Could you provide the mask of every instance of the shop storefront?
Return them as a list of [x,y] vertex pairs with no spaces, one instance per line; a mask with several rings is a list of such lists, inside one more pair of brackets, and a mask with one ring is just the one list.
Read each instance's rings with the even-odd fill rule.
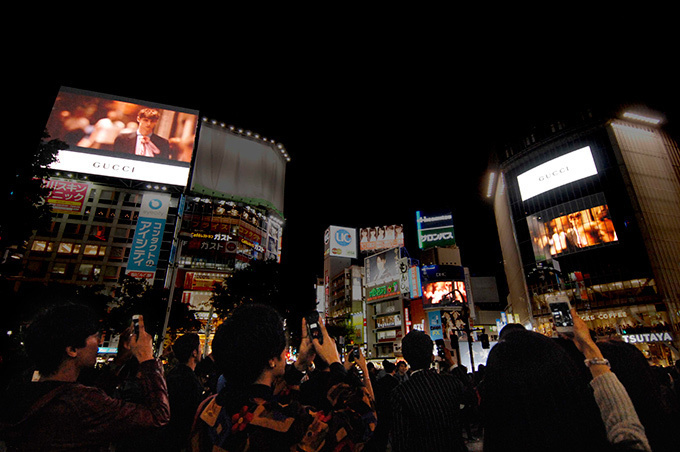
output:
[[[669,321],[667,312],[657,310],[655,304],[649,304],[597,310],[577,310],[580,316],[599,340],[614,339],[621,340],[635,345],[645,356],[651,365],[667,367],[673,365],[676,360],[680,359],[680,353],[674,345],[676,338]],[[536,331],[549,336],[553,336],[553,330],[552,319],[548,316],[542,316],[538,319]]]

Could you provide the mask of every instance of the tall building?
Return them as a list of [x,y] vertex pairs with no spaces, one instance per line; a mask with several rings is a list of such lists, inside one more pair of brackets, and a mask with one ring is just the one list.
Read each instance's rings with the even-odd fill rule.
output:
[[198,111],[63,87],[58,94],[46,128],[51,138],[65,142],[68,147],[59,151],[48,186],[52,191],[46,201],[52,206],[52,225],[34,232],[28,241],[19,273],[12,277],[17,289],[21,284],[57,282],[80,285],[100,285],[112,292],[126,275],[147,280],[150,285],[170,289],[171,300],[181,300],[201,318],[208,319],[212,286],[255,259],[280,261],[283,224],[283,206],[286,163],[291,160],[283,146],[255,133],[199,117]]
[[678,330],[680,318],[680,152],[677,145],[664,130],[663,115],[640,105],[599,111],[593,110],[539,125],[520,143],[510,143],[492,171],[488,195],[492,198],[509,291],[508,306],[526,325],[550,336],[554,331],[545,296],[553,292],[566,295],[590,328],[602,336],[619,337],[638,346],[652,362],[666,364],[678,358]]

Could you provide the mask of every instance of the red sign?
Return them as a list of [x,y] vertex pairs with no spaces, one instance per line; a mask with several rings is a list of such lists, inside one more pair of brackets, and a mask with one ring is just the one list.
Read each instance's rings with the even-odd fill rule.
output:
[[81,214],[89,187],[87,183],[74,182],[72,181],[48,180],[43,183],[51,192],[47,199],[47,203],[52,205],[52,211],[56,213]]

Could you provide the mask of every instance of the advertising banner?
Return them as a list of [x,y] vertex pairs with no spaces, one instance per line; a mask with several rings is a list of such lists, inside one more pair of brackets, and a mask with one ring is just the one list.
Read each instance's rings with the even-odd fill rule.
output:
[[[427,283],[423,287],[423,308],[435,307],[452,306],[456,304],[461,304],[465,302],[463,295],[467,295],[464,281],[436,281]],[[452,297],[447,297],[450,293]]]
[[330,226],[326,239],[328,244],[328,250],[331,257],[357,258],[357,244],[356,229],[336,226]]
[[190,185],[192,191],[248,204],[270,208],[282,215],[284,207],[284,190],[287,159],[273,143],[236,133],[218,124],[203,122],[197,146],[195,163]]
[[84,204],[87,199],[89,184],[77,182],[57,180],[52,179],[44,181],[44,186],[51,190],[46,200],[47,203],[51,205],[51,210],[55,213],[82,214]]
[[365,278],[367,287],[373,287],[400,280],[401,273],[399,267],[399,249],[392,249],[367,257],[364,262],[365,264]]
[[451,246],[456,244],[454,234],[453,217],[450,212],[426,215],[417,210],[416,214],[417,232],[419,248],[424,249],[436,246]]
[[572,203],[562,204],[526,217],[527,223],[531,237],[534,254],[536,262],[542,262],[559,255],[568,254],[592,247],[613,244],[619,240],[613,224],[608,206],[603,194],[596,194],[588,197],[579,199],[578,205],[585,206],[591,205],[593,207],[579,209]]
[[431,311],[427,313],[429,326],[429,333],[430,337],[433,341],[441,339],[443,340],[444,338],[442,327],[441,312],[439,311]]
[[360,252],[372,251],[376,251],[400,247],[404,247],[404,242],[403,225],[391,225],[387,226],[362,228],[360,230]]
[[522,200],[523,201],[566,184],[572,182],[597,174],[597,170],[590,147],[586,146],[577,150],[573,151],[535,167],[517,176],[517,180]]
[[131,250],[125,273],[136,278],[153,280],[155,273],[161,249],[163,234],[168,210],[171,198],[170,194],[152,193],[144,193],[142,200],[141,208],[136,227]]
[[460,281],[465,281],[465,274],[464,267],[460,266],[446,265],[426,265],[421,267],[421,270],[423,281],[429,282],[434,281],[449,281],[453,280]]
[[63,87],[58,94],[46,127],[50,139],[57,139],[67,144],[69,148],[59,150],[56,161],[49,166],[53,169],[185,186],[188,180],[198,122],[198,111],[184,109]]

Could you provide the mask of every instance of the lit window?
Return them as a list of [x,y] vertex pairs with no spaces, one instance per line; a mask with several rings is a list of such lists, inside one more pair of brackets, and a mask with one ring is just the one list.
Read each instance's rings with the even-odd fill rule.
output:
[[63,243],[59,243],[57,253],[62,254],[71,254],[73,251],[73,245],[75,244],[68,242],[61,242]]
[[98,253],[99,247],[96,245],[92,245],[86,244],[84,249],[83,254],[89,256],[96,256]]

